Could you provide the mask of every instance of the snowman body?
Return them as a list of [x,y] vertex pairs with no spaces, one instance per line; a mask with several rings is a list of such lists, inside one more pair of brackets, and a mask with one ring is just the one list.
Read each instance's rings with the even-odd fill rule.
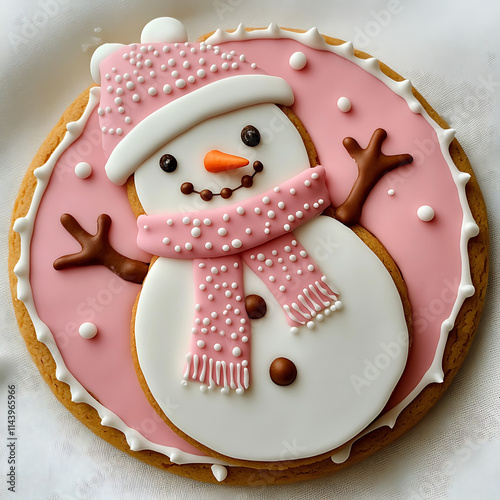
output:
[[[408,332],[401,299],[392,279],[382,262],[351,230],[332,218],[319,215],[294,230],[293,234],[339,293],[342,307],[328,307],[305,325],[291,329],[282,307],[263,280],[243,263],[244,296],[254,294],[263,298],[268,309],[264,317],[250,321],[252,354],[248,388],[243,391],[221,391],[219,386],[184,378],[196,304],[192,260],[160,257],[151,266],[138,301],[134,324],[134,334],[138,363],[151,395],[172,424],[198,443],[225,456],[243,460],[274,461],[311,457],[337,448],[362,431],[384,408],[404,369],[408,351]],[[279,185],[309,168],[308,155],[300,134],[282,111],[274,104],[257,104],[206,120],[173,139],[145,161],[134,173],[134,182],[138,198],[146,214],[197,213],[203,221],[204,210],[235,205]],[[215,149],[248,160],[248,166],[213,172],[203,166],[206,153]],[[274,383],[269,374],[270,365],[278,356],[291,360],[297,368],[297,379],[291,384],[283,387]],[[249,125],[260,131],[259,144],[246,145],[242,139],[242,130]],[[158,166],[165,154],[176,159],[176,169],[167,173]],[[214,196],[207,202],[198,194],[208,189]],[[243,176],[253,174],[251,186],[241,185]],[[260,162],[264,169],[252,174],[254,161]],[[180,188],[188,182],[194,190],[187,194]],[[220,195],[224,188],[232,190],[229,199]],[[218,342],[208,333],[203,343]]]

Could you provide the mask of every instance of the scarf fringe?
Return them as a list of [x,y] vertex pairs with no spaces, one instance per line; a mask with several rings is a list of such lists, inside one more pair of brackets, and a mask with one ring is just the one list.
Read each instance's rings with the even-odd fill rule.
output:
[[200,390],[204,392],[208,389],[212,390],[217,386],[221,387],[221,393],[228,394],[230,389],[235,390],[237,394],[241,394],[250,386],[250,377],[248,365],[248,361],[244,361],[240,363],[235,363],[216,360],[206,355],[200,356],[196,354],[188,353],[186,356],[186,366],[182,381],[192,380],[201,382]]
[[322,275],[321,278],[322,285],[319,281],[315,281],[314,284],[310,284],[307,288],[303,288],[302,293],[297,296],[297,300],[289,304],[284,304],[283,309],[291,320],[298,325],[308,325],[310,328],[309,322],[315,318],[322,322],[323,317],[320,313],[322,312],[327,315],[340,308],[341,302],[338,300],[339,292],[333,290],[327,282],[326,276]]

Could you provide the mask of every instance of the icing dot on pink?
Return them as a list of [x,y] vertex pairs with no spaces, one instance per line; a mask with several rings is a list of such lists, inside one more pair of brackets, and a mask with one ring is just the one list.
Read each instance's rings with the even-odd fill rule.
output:
[[89,340],[93,338],[97,335],[98,331],[97,326],[94,324],[90,322],[85,322],[80,325],[79,329],[79,333],[82,338]]
[[76,164],[75,169],[75,175],[81,179],[87,179],[92,173],[92,168],[90,164],[86,162],[80,162]]
[[290,67],[295,70],[301,70],[306,66],[307,62],[307,58],[305,54],[302,52],[298,51],[293,53],[290,57],[289,62]]
[[350,111],[352,106],[350,100],[346,97],[340,97],[337,102],[338,109],[344,113],[346,113]]

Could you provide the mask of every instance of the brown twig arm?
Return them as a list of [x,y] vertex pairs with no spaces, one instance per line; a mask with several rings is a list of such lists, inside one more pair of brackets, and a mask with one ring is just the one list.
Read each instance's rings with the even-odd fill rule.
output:
[[111,245],[109,241],[109,232],[111,224],[111,218],[106,214],[101,214],[97,220],[97,233],[93,235],[84,230],[75,218],[69,214],[63,214],[60,221],[65,228],[81,245],[82,249],[79,253],[63,256],[55,260],[53,264],[54,269],[59,270],[75,267],[82,267],[96,265],[102,265],[106,267],[122,279],[135,283],[142,284],[149,268],[149,264],[136,260],[131,259],[117,252]]
[[373,134],[366,149],[362,149],[358,143],[354,138],[347,137],[343,140],[343,144],[346,150],[355,161],[358,167],[358,176],[346,200],[335,211],[335,217],[341,222],[349,226],[358,223],[362,212],[363,206],[369,194],[378,181],[387,173],[393,169],[413,162],[412,156],[408,154],[391,155],[389,156],[382,153],[381,148],[383,143],[387,137],[387,132],[382,129],[377,129]]

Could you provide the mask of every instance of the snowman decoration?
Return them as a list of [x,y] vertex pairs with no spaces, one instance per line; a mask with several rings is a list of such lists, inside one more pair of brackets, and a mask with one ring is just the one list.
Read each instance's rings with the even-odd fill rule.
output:
[[[91,65],[93,77],[101,86],[100,119],[108,178],[117,185],[126,184],[131,205],[138,217],[138,246],[154,256],[151,264],[131,260],[112,249],[107,238],[111,219],[101,214],[96,235],[88,235],[69,213],[62,217],[63,226],[82,244],[82,253],[59,258],[54,264],[55,269],[101,264],[127,280],[144,283],[134,311],[132,334],[138,375],[152,404],[175,430],[207,451],[238,460],[273,461],[311,457],[336,449],[360,432],[380,413],[404,370],[408,348],[408,332],[401,298],[385,266],[347,226],[357,223],[365,198],[383,174],[412,160],[408,155],[385,156],[380,150],[387,133],[377,129],[365,150],[353,138],[346,138],[343,145],[359,166],[359,175],[347,200],[334,210],[327,191],[327,167],[312,164],[302,136],[285,110],[294,103],[294,93],[285,79],[265,73],[243,56],[225,48],[188,42],[183,24],[168,17],[150,22],[143,30],[140,45],[107,44],[96,50]],[[367,369],[377,356],[397,344],[399,351],[376,377],[366,377]],[[264,133],[278,116],[282,127],[274,134]]]

